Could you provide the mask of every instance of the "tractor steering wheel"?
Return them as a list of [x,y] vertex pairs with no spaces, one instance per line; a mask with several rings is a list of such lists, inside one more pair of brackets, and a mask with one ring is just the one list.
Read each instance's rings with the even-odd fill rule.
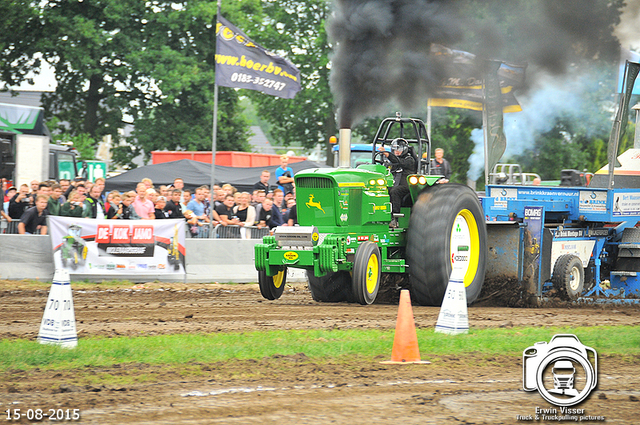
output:
[[377,151],[374,156],[373,159],[373,163],[376,164],[380,164],[386,166],[389,162],[388,158],[386,157],[382,151]]

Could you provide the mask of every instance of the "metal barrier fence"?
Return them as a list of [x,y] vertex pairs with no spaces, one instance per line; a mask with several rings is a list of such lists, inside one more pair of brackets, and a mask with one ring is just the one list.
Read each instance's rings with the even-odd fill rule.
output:
[[[232,225],[224,226],[219,224],[212,228],[208,226],[198,226],[197,233],[191,233],[187,225],[187,237],[196,238],[215,238],[238,239],[261,239],[265,236],[271,234],[268,227],[259,228],[254,226],[242,226]],[[14,220],[10,222],[3,220],[0,223],[0,234],[18,234],[18,228],[19,220]]]
[[189,225],[188,223],[186,231],[187,233],[187,237],[196,238],[208,238],[209,236],[210,230],[210,226],[208,225],[199,226],[195,225]]
[[254,226],[245,226],[229,225],[225,226],[218,224],[213,229],[211,238],[243,239],[262,239],[264,236],[269,235],[270,232],[268,227],[259,228]]
[[2,220],[0,222],[0,234],[18,234],[18,225],[21,221],[19,220],[14,219],[13,221],[9,222]]

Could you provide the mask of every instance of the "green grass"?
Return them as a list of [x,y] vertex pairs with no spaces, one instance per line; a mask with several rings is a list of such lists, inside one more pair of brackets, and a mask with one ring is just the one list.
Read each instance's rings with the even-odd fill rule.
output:
[[[140,337],[96,338],[81,338],[76,349],[67,349],[26,340],[0,340],[0,371],[15,370],[44,369],[69,370],[87,367],[108,367],[114,364],[129,363],[176,365],[192,362],[213,362],[234,359],[257,359],[277,355],[292,355],[303,352],[309,358],[320,360],[341,361],[357,356],[360,360],[380,356],[390,357],[394,336],[394,331],[363,330],[278,330],[263,332],[173,335]],[[469,334],[453,336],[434,333],[431,329],[417,331],[420,350],[425,356],[476,353],[487,355],[501,355],[520,356],[525,348],[539,341],[549,341],[554,334],[569,333],[577,335],[583,344],[595,348],[599,355],[617,355],[638,361],[640,357],[640,327],[625,326],[609,327],[598,327],[562,328],[525,328],[472,330]]]

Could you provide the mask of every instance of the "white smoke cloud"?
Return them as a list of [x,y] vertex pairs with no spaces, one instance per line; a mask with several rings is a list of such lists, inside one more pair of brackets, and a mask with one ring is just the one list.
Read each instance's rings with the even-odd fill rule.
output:
[[[570,73],[562,76],[556,76],[546,75],[537,77],[534,84],[527,93],[521,95],[515,94],[524,110],[514,113],[504,114],[504,131],[507,142],[507,148],[502,157],[505,160],[522,154],[534,148],[535,142],[540,135],[549,131],[555,126],[557,118],[564,116],[570,116],[583,122],[592,121],[584,126],[591,129],[595,132],[602,130],[603,120],[599,117],[589,115],[587,106],[588,99],[587,94],[600,84],[591,74],[578,75]],[[480,177],[484,168],[484,137],[482,129],[474,129],[471,134],[471,140],[474,144],[474,152],[469,158],[470,167],[466,177],[475,181]],[[601,113],[607,117],[611,115],[611,109],[612,103],[600,105]]]

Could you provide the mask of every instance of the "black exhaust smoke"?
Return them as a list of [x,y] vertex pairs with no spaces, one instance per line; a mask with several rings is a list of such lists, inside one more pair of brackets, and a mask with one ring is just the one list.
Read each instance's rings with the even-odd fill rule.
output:
[[431,43],[450,45],[462,39],[452,22],[453,18],[448,1],[403,0],[336,0],[334,14],[327,29],[335,45],[330,84],[339,106],[338,123],[340,128],[348,128],[367,115],[375,114],[395,99],[405,109],[429,93],[446,74],[428,54]]
[[529,86],[535,85],[536,73],[563,74],[578,61],[605,57],[615,59],[619,54],[619,42],[611,33],[621,4],[599,0],[563,0],[516,1],[490,0],[475,2],[443,0],[334,0],[333,14],[327,25],[327,30],[334,48],[330,85],[338,104],[338,123],[340,128],[350,128],[364,117],[376,115],[398,105],[405,110],[423,106],[435,87],[441,84],[448,73],[446,63],[429,54],[432,43],[470,51],[480,59],[495,58],[511,62],[529,62],[527,78]]

